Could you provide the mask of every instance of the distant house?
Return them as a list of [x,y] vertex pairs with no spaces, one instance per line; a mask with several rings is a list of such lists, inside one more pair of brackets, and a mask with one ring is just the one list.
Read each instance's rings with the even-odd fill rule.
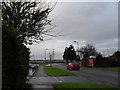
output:
[[113,55],[109,57],[109,59],[111,62],[111,66],[120,66],[120,51],[116,51]]
[[120,51],[117,51],[109,58],[113,60],[111,61],[120,61]]
[[102,67],[120,67],[120,51],[116,51],[112,56],[106,57],[102,57],[98,59],[97,57],[95,61],[95,66]]

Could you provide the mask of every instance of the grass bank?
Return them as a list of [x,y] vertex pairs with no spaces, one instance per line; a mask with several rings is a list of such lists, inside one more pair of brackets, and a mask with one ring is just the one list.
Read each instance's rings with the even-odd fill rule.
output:
[[64,70],[52,67],[48,66],[44,66],[44,69],[47,75],[50,76],[62,76],[75,75],[75,74]]
[[114,88],[110,86],[103,85],[97,84],[89,84],[75,83],[62,83],[58,84],[53,84],[54,89],[57,90],[64,90],[68,89],[75,90],[75,89],[80,90],[95,90],[93,89],[97,90],[95,89],[100,88],[103,90],[107,90],[105,89],[112,90],[120,90],[118,88]]

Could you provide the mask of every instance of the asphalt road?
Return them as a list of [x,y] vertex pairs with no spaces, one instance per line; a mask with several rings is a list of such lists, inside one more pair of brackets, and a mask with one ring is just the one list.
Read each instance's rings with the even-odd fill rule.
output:
[[114,87],[118,87],[120,88],[118,81],[118,72],[116,71],[109,71],[96,68],[93,68],[81,67],[79,71],[77,70],[78,71],[74,70],[68,70],[66,69],[66,65],[64,64],[52,64],[52,66],[58,68],[69,71],[70,72],[76,73],[76,75],[74,76],[66,76],[58,77],[60,81],[61,80],[63,82],[69,82],[84,83],[93,83],[100,84],[109,85]]

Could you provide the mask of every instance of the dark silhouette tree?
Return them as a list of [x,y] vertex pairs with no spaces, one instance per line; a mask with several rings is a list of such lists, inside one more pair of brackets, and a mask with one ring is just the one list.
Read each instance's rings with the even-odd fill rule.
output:
[[103,57],[101,53],[100,53],[96,56],[96,60],[97,59],[101,60]]
[[97,54],[97,52],[94,46],[90,44],[87,44],[87,45],[81,48],[80,47],[80,52],[83,56],[83,58],[89,58],[89,56],[96,56]]
[[66,47],[63,55],[63,59],[66,60],[67,64],[68,63],[67,56],[68,58],[67,52],[68,48]]
[[101,62],[103,58],[102,54],[100,53],[98,54],[97,54],[96,58],[94,62],[95,62],[95,66],[100,66],[102,63]]
[[73,60],[77,60],[76,52],[75,51],[73,46],[71,44],[67,49],[66,47],[63,55],[63,58],[68,62],[69,59],[71,63]]
[[51,6],[51,4],[46,2],[10,2],[4,1],[6,2],[2,2],[2,21],[3,19],[6,23],[11,25],[19,31],[19,35],[16,37],[23,42],[27,44],[32,44],[32,42],[43,41],[43,35],[50,35],[49,32],[51,32],[51,29],[45,30],[45,26],[47,25],[51,25],[51,20],[48,20],[48,16],[49,14],[53,9],[55,5],[55,4]]

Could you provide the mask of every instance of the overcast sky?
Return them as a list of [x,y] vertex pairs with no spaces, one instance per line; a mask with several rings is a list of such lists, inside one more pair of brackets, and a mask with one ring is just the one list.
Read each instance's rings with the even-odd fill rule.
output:
[[[28,46],[30,48],[32,57],[31,59],[45,59],[45,50],[47,47],[46,54],[48,60],[49,53],[53,53],[52,52],[54,48],[55,54],[55,59],[62,59],[63,54],[65,47],[67,47],[71,44],[73,44],[76,49],[77,45],[78,44],[74,43],[74,40],[77,40],[79,43],[79,47],[82,47],[89,43],[95,46],[98,52],[102,52],[105,55],[109,55],[113,54],[113,52],[117,50],[118,46],[118,3],[116,2],[58,2],[55,8],[51,13],[49,17],[49,19],[53,19],[52,26],[56,25],[57,26],[53,29],[54,33],[52,34],[59,33],[59,35],[63,35],[55,38],[50,37],[46,37],[44,38],[46,41],[39,43],[41,44],[36,44]],[[51,40],[46,40],[46,39],[50,39]]]

